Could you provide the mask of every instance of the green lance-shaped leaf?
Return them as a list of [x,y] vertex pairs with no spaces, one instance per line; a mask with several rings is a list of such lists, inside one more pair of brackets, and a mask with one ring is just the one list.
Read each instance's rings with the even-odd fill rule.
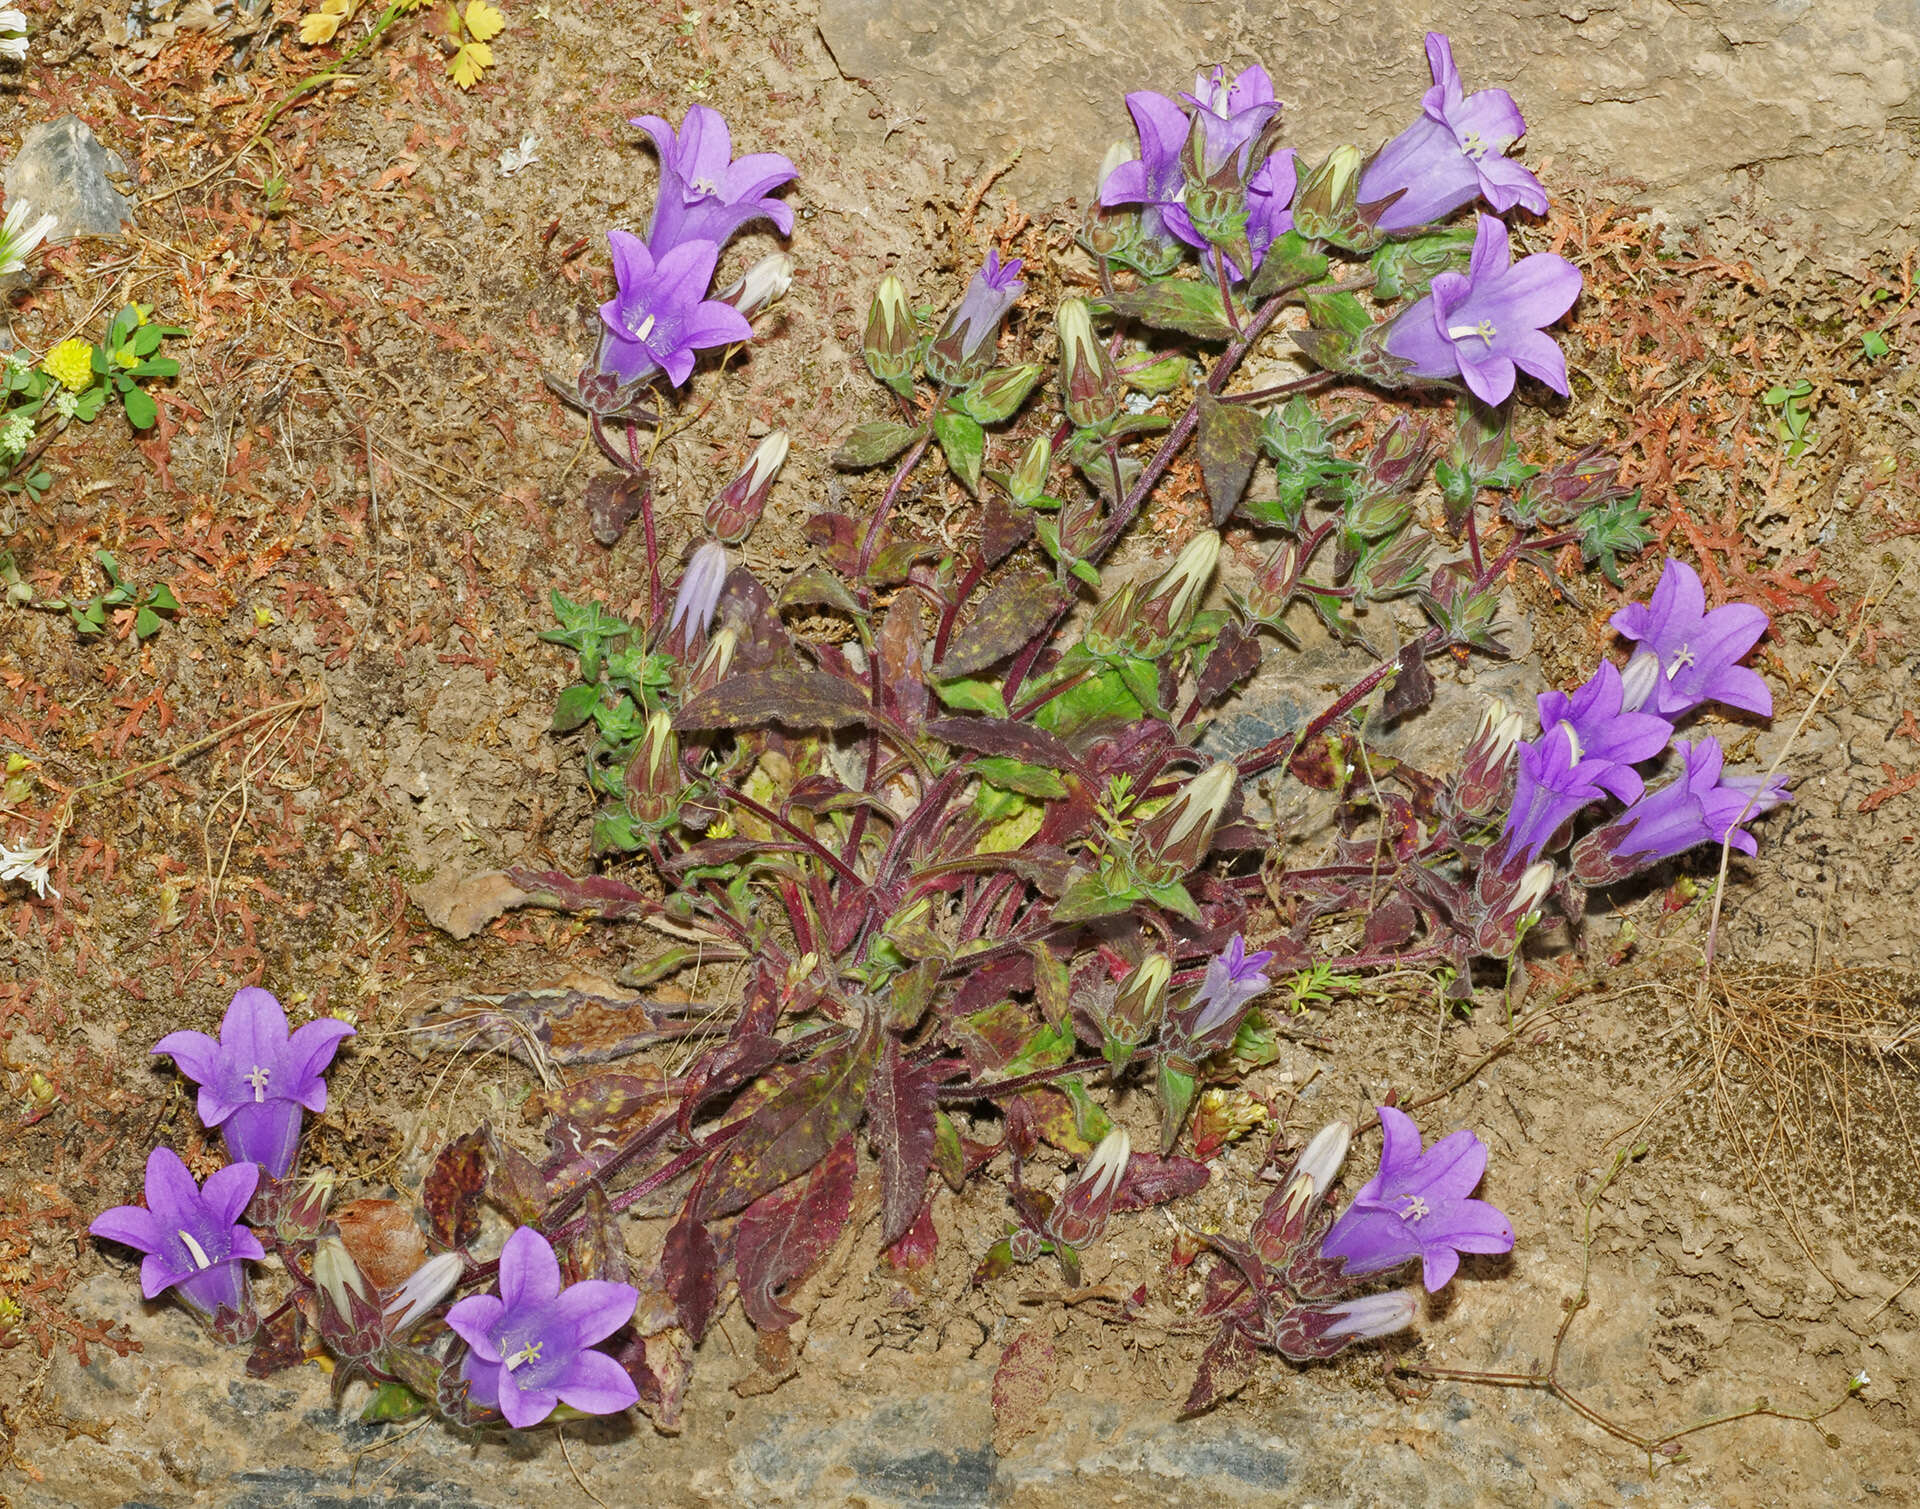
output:
[[1155,328],[1173,330],[1202,340],[1227,341],[1233,334],[1217,287],[1210,283],[1184,279],[1168,279],[1116,294],[1103,302],[1115,313]]
[[834,728],[866,721],[873,715],[869,700],[859,687],[816,668],[789,665],[736,674],[681,708],[673,726],[678,730],[757,727],[777,723],[797,728]]
[[1289,231],[1273,242],[1261,262],[1247,293],[1250,302],[1258,303],[1275,293],[1303,286],[1324,278],[1330,265],[1328,257],[1297,231]]
[[1231,515],[1252,474],[1262,444],[1263,418],[1244,405],[1221,402],[1203,388],[1197,396],[1199,414],[1197,437],[1198,457],[1205,489],[1211,504],[1213,525],[1218,528]]
[[811,1169],[861,1120],[881,1038],[877,1017],[869,1016],[854,1039],[818,1054],[808,1072],[755,1112],[719,1157],[700,1200],[701,1215],[708,1220],[737,1212],[764,1194]]
[[833,465],[845,469],[861,469],[881,464],[904,452],[920,432],[914,427],[890,421],[863,422],[850,433],[833,455]]
[[1003,579],[980,603],[969,623],[955,634],[940,662],[934,668],[936,675],[945,678],[967,676],[984,669],[1025,646],[1037,634],[1043,630],[1069,597],[1047,573],[1022,572]]
[[984,456],[984,431],[976,421],[952,409],[943,408],[934,413],[932,421],[933,429],[950,468],[970,493],[977,493]]

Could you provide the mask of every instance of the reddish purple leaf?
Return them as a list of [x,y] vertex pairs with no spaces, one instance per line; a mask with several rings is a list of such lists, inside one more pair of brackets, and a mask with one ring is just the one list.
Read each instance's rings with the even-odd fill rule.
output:
[[1203,1413],[1240,1390],[1253,1376],[1257,1350],[1251,1339],[1237,1324],[1228,1323],[1203,1352],[1193,1387],[1181,1411],[1182,1416],[1189,1417]]
[[1010,720],[976,716],[954,716],[930,720],[925,731],[932,737],[980,754],[1016,759],[1025,763],[1056,770],[1076,770],[1079,763],[1069,746],[1057,736],[1044,730]]
[[606,469],[596,474],[586,485],[584,500],[592,531],[601,545],[610,546],[617,544],[641,509],[647,493],[646,477]]
[[480,1206],[487,1182],[489,1129],[484,1126],[448,1143],[436,1157],[423,1183],[422,1201],[431,1234],[442,1247],[464,1247],[478,1236],[480,1229]]
[[834,1245],[850,1214],[857,1161],[853,1136],[849,1132],[806,1176],[753,1202],[741,1215],[735,1238],[735,1262],[742,1305],[753,1324],[762,1330],[779,1330],[801,1319],[779,1303],[779,1291],[805,1277]]
[[895,597],[884,618],[875,644],[880,663],[880,687],[885,711],[907,728],[918,728],[925,720],[931,699],[925,676],[926,646],[920,622],[920,602],[916,593],[904,592]]
[[1383,699],[1381,715],[1387,721],[1424,709],[1434,700],[1435,680],[1425,662],[1425,646],[1423,640],[1415,639],[1402,647],[1396,659],[1396,668]]
[[557,870],[540,870],[516,866],[505,871],[512,884],[529,894],[529,904],[593,916],[605,920],[627,920],[656,912],[659,904],[640,891],[611,876],[601,875],[574,877]]
[[1040,572],[1019,572],[1003,578],[977,607],[970,622],[954,634],[934,671],[943,679],[972,675],[1015,653],[1046,628],[1070,596],[1051,576]]
[[667,1434],[677,1433],[681,1426],[685,1393],[691,1374],[693,1342],[684,1331],[673,1329],[633,1343],[631,1356],[623,1356],[621,1360],[638,1387],[641,1408],[657,1430]]
[[814,1166],[858,1123],[864,1113],[866,1091],[878,1054],[880,1033],[877,1014],[868,1014],[855,1038],[818,1054],[799,1077],[748,1118],[745,1125],[716,1158],[704,1187],[701,1210],[709,1218],[731,1214]]
[[996,565],[1033,535],[1033,513],[1026,509],[1015,509],[997,493],[993,493],[984,507],[981,525],[981,551],[988,568]]
[[1249,406],[1219,401],[1204,387],[1197,394],[1199,416],[1196,443],[1202,478],[1212,509],[1212,523],[1217,528],[1225,523],[1238,503],[1259,457],[1263,425],[1262,416]]
[[549,1193],[547,1183],[540,1171],[524,1154],[502,1142],[487,1124],[483,1123],[482,1129],[487,1135],[491,1171],[487,1184],[487,1197],[516,1224],[535,1225],[545,1213]]
[[694,1212],[701,1193],[697,1186],[666,1235],[661,1262],[662,1281],[677,1307],[681,1327],[697,1345],[716,1310],[720,1289],[718,1249],[710,1232]]
[[623,1284],[629,1281],[630,1263],[618,1221],[603,1190],[597,1185],[589,1188],[583,1202],[584,1228],[569,1246],[568,1267],[573,1280],[602,1280]]
[[913,1272],[927,1268],[935,1261],[938,1239],[932,1218],[931,1201],[927,1199],[904,1235],[884,1250],[883,1257],[890,1266],[902,1272]]
[[863,526],[850,516],[841,513],[823,512],[810,516],[803,525],[803,534],[819,551],[824,562],[843,576],[851,578],[858,575]]
[[1396,892],[1381,901],[1368,916],[1365,924],[1362,947],[1364,952],[1375,953],[1398,948],[1410,939],[1416,926],[1417,914],[1412,904],[1403,894]]
[[691,1138],[693,1121],[711,1098],[729,1093],[777,1062],[785,1051],[785,1043],[767,1033],[749,1032],[729,1039],[697,1061],[687,1075],[681,1095],[678,1123],[682,1135]]
[[885,1039],[880,1061],[868,1091],[868,1132],[881,1166],[882,1200],[882,1246],[889,1246],[906,1233],[922,1206],[935,1143],[935,1080],[929,1066],[913,1066],[902,1059],[898,1040],[890,1034]]
[[264,1322],[256,1333],[253,1347],[245,1363],[245,1370],[250,1377],[263,1378],[301,1363],[305,1356],[304,1338],[305,1322],[299,1306],[289,1306],[277,1317]]
[[1259,669],[1262,657],[1258,636],[1242,630],[1236,622],[1229,622],[1222,630],[1208,654],[1198,677],[1195,696],[1198,705],[1207,706],[1216,702]]
[[1147,1152],[1136,1152],[1132,1156],[1112,1206],[1114,1213],[1144,1209],[1195,1193],[1206,1186],[1211,1175],[1205,1164],[1182,1156],[1162,1156]]

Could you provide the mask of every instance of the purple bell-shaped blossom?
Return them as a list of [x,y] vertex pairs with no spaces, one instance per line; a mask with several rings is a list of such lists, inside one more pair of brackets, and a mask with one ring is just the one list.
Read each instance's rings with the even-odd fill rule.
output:
[[1024,264],[1018,258],[1002,263],[996,249],[990,249],[985,263],[973,276],[959,304],[948,316],[929,348],[926,367],[936,380],[957,385],[971,380],[991,365],[1002,320],[1027,287],[1017,276]]
[[679,584],[668,624],[668,634],[683,629],[688,640],[707,629],[712,620],[731,568],[726,547],[713,541],[705,541],[694,550]]
[[561,1269],[550,1242],[532,1227],[521,1226],[507,1239],[499,1258],[499,1295],[472,1295],[451,1306],[445,1321],[470,1347],[463,1369],[473,1403],[498,1410],[510,1426],[523,1429],[540,1423],[561,1403],[587,1414],[617,1414],[637,1402],[638,1392],[629,1374],[611,1356],[592,1348],[632,1319],[639,1292],[629,1284],[587,1279],[563,1288]]
[[1703,586],[1697,573],[1683,561],[1668,557],[1658,586],[1648,604],[1629,604],[1609,620],[1615,630],[1657,658],[1659,675],[1653,679],[1644,701],[1650,711],[1674,720],[1709,700],[1766,717],[1772,714],[1771,690],[1757,673],[1736,664],[1771,626],[1767,613],[1749,604],[1728,604],[1707,613]]
[[213,1321],[225,1310],[236,1321],[250,1313],[249,1287],[242,1262],[263,1259],[266,1253],[252,1231],[236,1222],[255,1191],[261,1170],[254,1162],[233,1162],[209,1176],[203,1189],[171,1148],[157,1147],[148,1156],[145,1179],[145,1206],[120,1205],[98,1215],[88,1228],[93,1235],[132,1246],[145,1254],[141,1268],[142,1293],[149,1300],[172,1288],[183,1302]]
[[1434,85],[1424,95],[1422,116],[1373,157],[1362,173],[1357,195],[1361,204],[1374,204],[1400,193],[1380,216],[1377,229],[1391,234],[1430,224],[1479,197],[1501,214],[1518,205],[1536,214],[1545,214],[1549,206],[1544,188],[1532,173],[1503,155],[1525,131],[1525,122],[1507,91],[1494,89],[1465,94],[1447,36],[1429,32],[1425,42]]
[[1589,778],[1626,803],[1637,800],[1645,785],[1633,766],[1662,752],[1673,735],[1668,720],[1649,713],[1622,710],[1625,694],[1620,671],[1609,662],[1602,661],[1593,677],[1571,694],[1554,690],[1540,695],[1537,700],[1541,727],[1548,730],[1562,723],[1571,731],[1582,762],[1601,762],[1610,768],[1593,772]]
[[1569,856],[1574,877],[1589,886],[1607,885],[1703,844],[1727,843],[1749,856],[1758,850],[1753,837],[1740,825],[1791,799],[1782,778],[1723,775],[1723,752],[1714,738],[1694,742],[1674,741],[1684,766],[1677,778],[1643,796],[1606,825],[1582,837]]
[[690,242],[707,242],[719,249],[743,225],[757,219],[770,219],[783,236],[792,234],[792,207],[768,194],[798,176],[794,164],[782,154],[760,153],[732,160],[729,128],[721,114],[698,103],[688,109],[678,133],[662,117],[637,117],[630,122],[651,134],[661,157],[661,178],[647,243],[656,259]]
[[[1273,242],[1293,228],[1291,206],[1297,185],[1297,158],[1291,148],[1270,155],[1248,182],[1247,204],[1248,210],[1247,236],[1253,254],[1255,271]],[[1245,276],[1236,268],[1229,268],[1236,279]]]
[[599,307],[604,327],[599,366],[626,385],[663,370],[674,387],[684,382],[691,373],[696,351],[751,339],[752,324],[731,305],[706,297],[718,257],[718,245],[707,240],[682,243],[657,256],[646,243],[626,231],[614,230],[608,233],[618,289],[614,298]]
[[355,1035],[351,1025],[328,1016],[289,1032],[286,1014],[273,994],[255,986],[238,990],[223,1019],[219,1040],[197,1031],[179,1031],[163,1037],[151,1051],[172,1056],[180,1071],[199,1084],[198,1112],[203,1125],[220,1128],[232,1158],[259,1164],[275,1179],[286,1178],[296,1162],[303,1111],[322,1112],[326,1105],[326,1085],[322,1076],[343,1038]]
[[1141,156],[1115,164],[1100,184],[1099,199],[1103,206],[1139,205],[1143,230],[1154,236],[1169,232],[1188,245],[1199,247],[1205,244],[1188,220],[1183,203],[1185,180],[1180,157],[1190,126],[1187,114],[1177,102],[1153,91],[1139,91],[1126,95],[1126,103],[1137,127]]
[[1536,253],[1512,264],[1508,231],[1500,219],[1482,214],[1466,274],[1442,272],[1433,277],[1428,294],[1395,317],[1384,334],[1385,350],[1411,364],[1406,378],[1459,379],[1483,402],[1497,406],[1512,393],[1518,367],[1563,395],[1569,392],[1564,354],[1544,329],[1565,314],[1579,296],[1583,277],[1569,261],[1551,253]]
[[1564,824],[1584,808],[1609,794],[1603,780],[1618,780],[1617,769],[1602,761],[1582,760],[1574,732],[1566,723],[1557,723],[1536,740],[1520,745],[1516,765],[1514,798],[1504,828],[1503,855],[1509,858],[1523,855],[1528,864],[1538,859]]
[[1221,66],[1196,76],[1194,92],[1181,97],[1196,108],[1192,120],[1203,133],[1203,172],[1210,178],[1232,158],[1241,157],[1242,176],[1248,165],[1244,156],[1281,108],[1275,97],[1271,80],[1265,69],[1256,64],[1242,71],[1229,83]]
[[1487,1149],[1470,1130],[1456,1131],[1422,1152],[1422,1136],[1413,1119],[1391,1106],[1378,1107],[1383,1136],[1380,1170],[1358,1193],[1321,1242],[1323,1255],[1343,1260],[1346,1274],[1354,1277],[1387,1271],[1417,1257],[1422,1261],[1422,1282],[1429,1292],[1438,1292],[1456,1273],[1460,1253],[1505,1253],[1515,1245],[1509,1220],[1492,1204],[1469,1197],[1484,1175]]

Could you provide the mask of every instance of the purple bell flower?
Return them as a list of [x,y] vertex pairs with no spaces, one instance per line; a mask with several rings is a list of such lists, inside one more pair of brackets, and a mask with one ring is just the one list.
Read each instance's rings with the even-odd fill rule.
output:
[[625,231],[613,230],[609,236],[617,284],[616,297],[599,307],[605,327],[598,364],[625,385],[662,369],[674,387],[684,382],[691,373],[696,351],[751,339],[752,328],[748,320],[729,304],[706,298],[718,256],[718,245],[707,240],[682,243],[656,258],[645,242]]
[[1581,760],[1574,731],[1564,723],[1556,723],[1538,739],[1518,746],[1514,798],[1504,828],[1503,855],[1508,859],[1523,855],[1528,864],[1538,859],[1561,827],[1584,808],[1608,794],[1600,778],[1618,779],[1607,762]]
[[251,1230],[235,1223],[254,1193],[261,1172],[253,1162],[234,1162],[210,1175],[203,1188],[197,1185],[181,1158],[168,1147],[156,1147],[147,1158],[145,1181],[146,1206],[120,1205],[98,1215],[88,1228],[93,1235],[130,1246],[146,1254],[141,1265],[142,1295],[151,1300],[172,1287],[187,1305],[213,1320],[224,1309],[237,1318],[248,1314],[249,1292],[243,1261],[264,1259],[265,1252]]
[[662,117],[637,117],[630,122],[651,134],[661,157],[661,180],[647,242],[656,259],[690,242],[710,242],[718,250],[740,227],[756,219],[770,219],[783,236],[792,234],[792,208],[768,193],[798,176],[794,164],[782,154],[763,153],[732,160],[729,128],[720,113],[698,103],[688,109],[678,133]]
[[1736,664],[1771,626],[1767,613],[1749,604],[1729,604],[1707,613],[1703,586],[1697,573],[1682,561],[1669,557],[1649,604],[1630,604],[1609,620],[1615,630],[1658,658],[1659,672],[1646,699],[1650,710],[1673,720],[1710,700],[1766,717],[1772,714],[1771,692],[1758,674]]
[[726,548],[714,541],[705,541],[695,549],[678,586],[668,625],[668,634],[684,628],[687,639],[705,630],[711,622],[731,568]]
[[[1247,204],[1248,210],[1247,236],[1253,254],[1256,271],[1273,242],[1293,228],[1291,206],[1297,185],[1297,158],[1291,148],[1270,155],[1248,182]],[[1230,271],[1237,279],[1244,275],[1230,265]]]
[[1624,802],[1637,801],[1645,785],[1633,766],[1662,752],[1673,735],[1668,720],[1649,713],[1622,710],[1625,694],[1620,673],[1610,662],[1602,661],[1593,677],[1571,694],[1552,690],[1537,698],[1541,727],[1548,730],[1562,723],[1571,732],[1582,762],[1601,762],[1609,768],[1592,772],[1590,778]]
[[1791,799],[1782,779],[1723,775],[1723,752],[1715,739],[1707,738],[1695,743],[1674,742],[1684,761],[1681,775],[1641,798],[1612,821],[1582,838],[1571,851],[1571,871],[1583,884],[1607,885],[1703,844],[1727,843],[1749,856],[1758,850],[1754,838],[1739,825]]
[[548,1240],[531,1227],[521,1226],[508,1238],[499,1256],[499,1295],[472,1295],[451,1306],[445,1321],[470,1347],[463,1369],[473,1403],[498,1410],[510,1425],[521,1430],[540,1423],[561,1403],[587,1414],[616,1414],[637,1403],[638,1391],[629,1374],[610,1356],[592,1348],[631,1320],[639,1295],[633,1286],[601,1280],[585,1280],[563,1288],[560,1265]]
[[1428,1292],[1438,1292],[1456,1272],[1460,1253],[1505,1253],[1514,1247],[1514,1233],[1508,1219],[1492,1204],[1468,1197],[1484,1175],[1487,1149],[1470,1130],[1454,1132],[1423,1152],[1421,1133],[1411,1118],[1391,1106],[1377,1108],[1384,1134],[1380,1168],[1329,1230],[1320,1247],[1325,1257],[1343,1259],[1346,1274],[1356,1277],[1385,1271],[1417,1257],[1423,1262],[1422,1281]]
[[1099,200],[1103,206],[1138,205],[1144,231],[1157,237],[1169,232],[1190,246],[1201,247],[1206,243],[1193,228],[1182,203],[1186,181],[1179,157],[1190,127],[1188,116],[1175,101],[1149,90],[1127,94],[1126,102],[1139,134],[1141,156],[1115,165],[1100,185]]
[[1221,66],[1196,76],[1194,92],[1181,97],[1196,108],[1193,118],[1203,133],[1203,173],[1211,179],[1232,157],[1242,157],[1241,168],[1246,169],[1245,155],[1281,108],[1275,97],[1271,80],[1265,69],[1256,64],[1240,72],[1230,85]]
[[327,1091],[322,1075],[344,1038],[355,1034],[352,1026],[328,1016],[309,1023],[290,1034],[284,1010],[271,992],[253,986],[237,991],[223,1019],[219,1041],[196,1031],[179,1031],[163,1037],[151,1051],[172,1056],[179,1070],[200,1085],[197,1111],[204,1126],[221,1128],[230,1155],[241,1162],[261,1164],[274,1179],[286,1178],[297,1158],[303,1110],[324,1111]]
[[1582,275],[1568,260],[1550,253],[1532,254],[1513,265],[1507,228],[1498,218],[1481,214],[1467,273],[1443,272],[1433,276],[1429,293],[1395,317],[1383,335],[1386,351],[1412,364],[1407,378],[1460,379],[1474,395],[1492,406],[1501,403],[1512,393],[1518,367],[1565,396],[1568,391],[1565,357],[1545,329],[1569,310],[1581,291]]
[[1199,1009],[1189,1033],[1194,1039],[1207,1038],[1230,1023],[1235,1025],[1246,1004],[1270,988],[1271,983],[1262,972],[1274,957],[1273,951],[1264,950],[1248,953],[1243,936],[1236,933],[1223,952],[1208,962],[1202,983],[1187,1010]]
[[1027,287],[1017,276],[1024,264],[1017,258],[1002,264],[995,249],[989,250],[985,264],[977,271],[955,309],[950,313],[930,347],[927,360],[929,373],[938,381],[958,385],[978,376],[992,361],[1002,320]]
[[1432,224],[1479,196],[1501,214],[1519,204],[1534,214],[1546,214],[1549,200],[1536,176],[1503,155],[1525,131],[1524,120],[1507,91],[1494,89],[1465,94],[1446,35],[1428,32],[1425,43],[1434,85],[1423,97],[1423,115],[1372,158],[1362,173],[1357,196],[1362,205],[1377,203],[1400,191],[1402,195],[1382,213],[1377,229],[1390,234]]

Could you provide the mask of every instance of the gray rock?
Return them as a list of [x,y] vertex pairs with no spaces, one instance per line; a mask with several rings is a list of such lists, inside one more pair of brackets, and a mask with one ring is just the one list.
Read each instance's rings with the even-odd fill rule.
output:
[[1643,197],[1670,226],[1716,221],[1793,224],[1803,244],[1816,226],[1861,250],[1898,242],[1920,209],[1920,139],[1912,129],[1920,90],[1920,33],[1912,0],[1723,1],[1649,6],[1616,0],[1514,0],[1494,7],[1474,0],[1375,0],[1369,4],[1274,5],[1268,0],[1132,0],[1126,5],[1068,6],[1008,0],[821,0],[820,30],[842,71],[879,91],[895,115],[923,116],[928,134],[953,144],[971,172],[1023,153],[1001,184],[1022,200],[1088,199],[1107,142],[1134,139],[1122,95],[1137,88],[1177,94],[1201,65],[1264,63],[1288,109],[1288,140],[1311,159],[1342,143],[1376,146],[1413,120],[1429,81],[1421,36],[1428,27],[1449,33],[1468,89],[1508,88],[1530,121],[1526,159],[1554,158],[1564,170],[1648,187]]
[[132,202],[109,182],[109,176],[125,176],[128,168],[118,154],[105,148],[86,124],[72,115],[29,128],[15,157],[5,170],[4,181],[8,205],[25,199],[36,215],[53,214],[58,224],[49,239],[60,240],[89,235],[117,235],[133,217]]

